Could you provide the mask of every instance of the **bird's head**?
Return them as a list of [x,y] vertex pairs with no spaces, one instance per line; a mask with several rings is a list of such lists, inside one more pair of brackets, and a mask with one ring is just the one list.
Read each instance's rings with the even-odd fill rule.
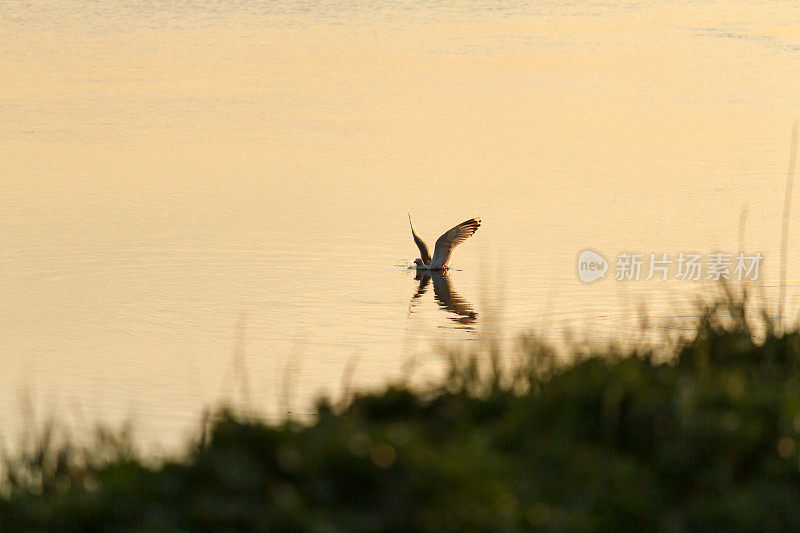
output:
[[424,265],[423,261],[419,258],[418,258],[414,260],[414,263],[417,267],[424,266]]

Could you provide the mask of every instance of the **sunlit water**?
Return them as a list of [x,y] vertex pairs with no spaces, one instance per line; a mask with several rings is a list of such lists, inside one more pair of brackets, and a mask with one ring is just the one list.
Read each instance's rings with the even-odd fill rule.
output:
[[[144,439],[170,445],[193,427],[203,406],[225,399],[244,400],[272,415],[309,412],[315,396],[340,393],[351,368],[354,386],[375,386],[404,373],[404,363],[416,356],[416,377],[425,381],[440,370],[433,346],[474,342],[482,336],[509,339],[531,329],[554,343],[563,342],[565,329],[595,340],[614,340],[641,333],[642,313],[659,319],[690,313],[692,297],[712,293],[710,282],[614,281],[614,258],[621,252],[657,253],[758,251],[765,255],[761,276],[766,305],[776,304],[782,205],[800,80],[800,9],[795,2],[349,2],[70,2],[0,2],[0,327],[0,427],[13,436],[21,427],[20,398],[29,393],[41,414],[53,410],[77,428],[132,418]],[[452,225],[477,215],[484,219],[480,231],[456,250],[447,285],[422,287],[409,266],[418,255],[408,231],[407,208],[429,244]],[[584,285],[576,275],[576,258],[584,248],[599,251],[611,262],[606,279]],[[797,307],[793,287],[800,269],[800,214],[791,218],[787,313]]]

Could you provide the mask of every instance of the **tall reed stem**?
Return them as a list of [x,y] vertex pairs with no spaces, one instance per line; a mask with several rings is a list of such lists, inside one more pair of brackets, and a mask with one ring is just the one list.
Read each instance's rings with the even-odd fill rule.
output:
[[782,220],[780,258],[780,269],[778,321],[782,331],[784,323],[784,318],[783,316],[786,292],[786,269],[790,215],[793,184],[795,173],[797,154],[798,132],[798,121],[795,120],[792,130],[792,138],[790,150],[790,159],[787,177]]

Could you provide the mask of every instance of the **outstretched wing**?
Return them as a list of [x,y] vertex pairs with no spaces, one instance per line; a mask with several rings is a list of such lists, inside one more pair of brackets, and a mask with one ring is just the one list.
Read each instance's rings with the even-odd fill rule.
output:
[[431,258],[429,250],[425,242],[415,233],[411,220],[410,211],[409,213],[409,222],[411,226],[412,234],[414,240],[416,244],[419,249],[423,263],[427,265],[431,262]]
[[445,268],[449,262],[454,248],[475,233],[480,226],[481,221],[477,218],[473,218],[458,225],[443,234],[436,242],[431,267],[436,268]]

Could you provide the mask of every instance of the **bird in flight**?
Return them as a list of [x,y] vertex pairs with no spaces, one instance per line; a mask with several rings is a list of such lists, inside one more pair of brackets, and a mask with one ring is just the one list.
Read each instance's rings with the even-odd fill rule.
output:
[[413,239],[419,249],[421,257],[414,260],[417,269],[430,270],[442,270],[447,269],[454,248],[476,232],[480,225],[481,221],[477,218],[470,219],[450,229],[437,239],[432,258],[426,243],[415,233],[409,212],[409,220],[411,227]]

